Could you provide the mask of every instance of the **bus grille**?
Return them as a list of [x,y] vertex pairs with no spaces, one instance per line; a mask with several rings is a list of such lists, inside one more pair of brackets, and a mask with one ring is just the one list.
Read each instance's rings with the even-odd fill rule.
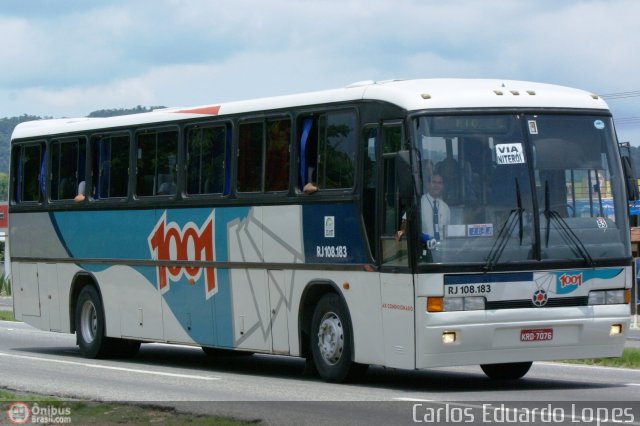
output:
[[[524,300],[489,301],[486,302],[485,309],[488,310],[511,309],[528,308],[536,307],[529,298]],[[581,296],[579,297],[557,298],[550,298],[542,308],[565,307],[588,306],[588,296]]]

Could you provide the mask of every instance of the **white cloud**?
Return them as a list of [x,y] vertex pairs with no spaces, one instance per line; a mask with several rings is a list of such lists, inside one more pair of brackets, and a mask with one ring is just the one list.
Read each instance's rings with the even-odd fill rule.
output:
[[[85,115],[95,109],[148,105],[190,105],[343,86],[356,80],[427,77],[489,77],[538,80],[580,87],[601,93],[640,89],[635,76],[640,65],[637,17],[640,13],[640,2],[633,0],[537,1],[469,0],[448,1],[418,0],[331,0],[322,2],[307,0],[230,0],[213,2],[206,0],[142,0],[135,2],[124,1],[68,2],[47,13],[17,10],[18,5],[0,12],[0,70],[0,116],[30,113],[54,116]],[[611,103],[615,114],[640,117],[640,108],[635,103]]]

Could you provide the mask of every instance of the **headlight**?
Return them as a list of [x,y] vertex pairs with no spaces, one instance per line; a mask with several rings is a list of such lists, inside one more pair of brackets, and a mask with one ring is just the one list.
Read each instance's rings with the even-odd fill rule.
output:
[[589,305],[622,304],[628,303],[628,299],[627,293],[629,293],[628,289],[617,290],[612,290],[592,291],[589,293],[588,302]]
[[480,296],[473,296],[471,297],[456,297],[444,298],[444,311],[447,312],[454,311],[485,310],[485,298]]

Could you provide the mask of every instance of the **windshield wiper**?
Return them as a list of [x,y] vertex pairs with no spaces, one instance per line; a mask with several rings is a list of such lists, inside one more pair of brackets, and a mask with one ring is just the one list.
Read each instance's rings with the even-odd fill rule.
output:
[[571,249],[573,253],[583,258],[586,263],[592,267],[596,265],[585,246],[558,212],[550,209],[550,199],[548,181],[545,181],[545,205],[544,214],[546,221],[545,241],[547,248],[549,247],[550,229],[550,222],[553,220],[563,240]]
[[521,195],[517,178],[515,178],[517,208],[511,210],[490,251],[486,259],[486,262],[483,268],[485,271],[489,271],[494,268],[505,249],[509,238],[517,223],[519,226],[519,242],[522,246],[523,236],[523,223],[522,216],[524,211],[522,204]]

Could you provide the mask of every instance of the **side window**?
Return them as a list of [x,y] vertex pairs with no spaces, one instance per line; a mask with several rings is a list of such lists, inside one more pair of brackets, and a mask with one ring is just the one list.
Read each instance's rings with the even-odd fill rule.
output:
[[92,180],[94,187],[92,193],[93,199],[123,198],[127,196],[128,192],[128,187],[130,147],[130,136],[126,135],[109,135],[94,137],[91,142],[93,171]]
[[239,192],[262,192],[263,156],[263,142],[264,126],[262,122],[256,123],[240,124],[239,129],[238,173],[237,188]]
[[137,168],[136,172],[137,192],[138,196],[172,195],[177,193],[177,183],[176,172],[178,137],[178,132],[174,130],[167,130],[163,131],[151,131],[137,134]]
[[227,133],[226,126],[213,126],[211,127],[196,127],[188,129],[187,134],[187,186],[186,190],[188,194],[194,195],[201,194],[219,194],[224,192],[225,186],[226,164],[225,165]]
[[272,119],[261,122],[242,124],[239,127],[238,180],[237,187],[239,192],[263,192],[286,191],[289,186],[289,151],[291,124],[289,119]]
[[375,259],[377,256],[378,239],[376,237],[376,217],[378,216],[376,208],[376,195],[378,186],[377,159],[378,129],[377,125],[368,125],[363,132],[363,161],[364,165],[363,172],[363,215],[371,252]]
[[72,138],[68,139],[54,140],[51,144],[51,173],[50,200],[70,200],[75,198],[78,202],[83,200],[85,176],[85,165],[86,159],[84,138]]
[[289,150],[291,127],[291,121],[287,119],[285,120],[275,120],[267,121],[266,149],[265,166],[265,191],[284,191],[288,190],[289,184]]
[[14,147],[14,164],[13,162],[14,178],[13,200],[17,203],[26,202],[37,202],[41,201],[45,190],[45,145],[43,142]]
[[300,173],[301,187],[308,193],[307,188],[311,187],[315,190],[320,189],[346,189],[354,187],[356,164],[355,158],[357,147],[356,122],[356,113],[351,111],[342,111],[340,112],[332,112],[302,119],[300,123]]
[[408,266],[408,259],[407,242],[405,238],[397,239],[396,237],[398,230],[404,230],[403,222],[407,211],[406,200],[401,200],[398,176],[398,171],[397,151],[402,149],[403,133],[401,124],[392,123],[383,125],[382,136],[382,146],[383,150],[382,159],[383,172],[382,203],[382,234],[381,239],[382,263],[387,266]]

